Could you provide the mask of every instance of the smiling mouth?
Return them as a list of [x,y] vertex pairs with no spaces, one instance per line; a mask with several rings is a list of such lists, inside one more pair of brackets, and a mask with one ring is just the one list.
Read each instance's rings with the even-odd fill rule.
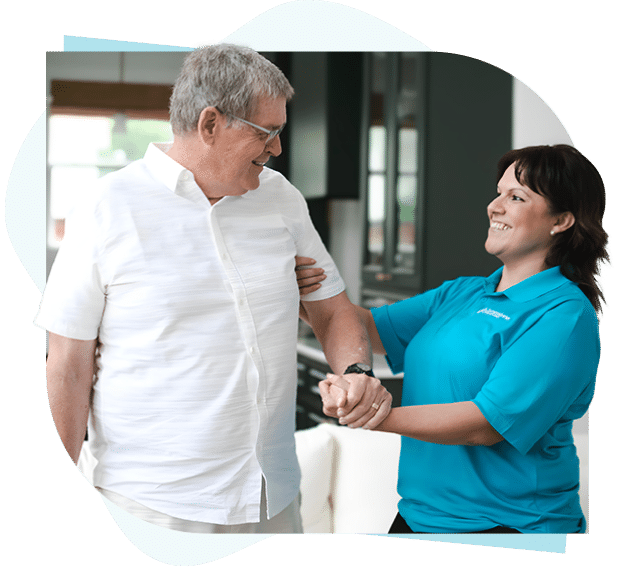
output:
[[503,223],[495,221],[497,222],[491,222],[490,228],[495,231],[505,231],[510,229],[511,228],[507,225]]
[[264,167],[268,161],[260,162],[262,161],[253,161],[252,163],[256,166],[260,167]]

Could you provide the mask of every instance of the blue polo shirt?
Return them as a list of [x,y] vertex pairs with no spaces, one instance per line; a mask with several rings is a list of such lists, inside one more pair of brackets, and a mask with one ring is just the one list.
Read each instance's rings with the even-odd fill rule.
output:
[[502,292],[494,292],[502,274],[502,267],[489,277],[466,277],[447,282],[437,288],[407,300],[371,310],[393,372],[404,372],[402,406],[473,401],[488,421],[506,439],[492,446],[445,446],[403,437],[399,469],[399,512],[413,531],[453,533],[482,530],[497,526],[512,527],[522,532],[571,533],[585,530],[585,521],[579,502],[579,463],[572,437],[572,422],[586,413],[594,391],[600,349],[597,316],[587,297],[555,267],[537,274]]

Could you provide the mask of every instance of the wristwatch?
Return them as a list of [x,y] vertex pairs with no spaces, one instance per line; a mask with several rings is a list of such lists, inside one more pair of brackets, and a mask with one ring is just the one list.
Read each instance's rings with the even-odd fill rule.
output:
[[356,373],[359,374],[365,374],[371,377],[375,377],[371,366],[366,364],[360,363],[354,363],[356,364],[349,365],[344,372],[344,374]]

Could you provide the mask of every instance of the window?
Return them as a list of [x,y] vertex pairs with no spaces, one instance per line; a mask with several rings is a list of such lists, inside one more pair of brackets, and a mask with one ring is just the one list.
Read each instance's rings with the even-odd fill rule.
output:
[[49,206],[48,231],[48,246],[55,249],[63,239],[65,218],[78,198],[82,198],[90,185],[103,175],[118,169],[143,156],[150,142],[170,142],[172,138],[170,123],[165,120],[141,119],[127,119],[121,113],[114,116],[99,116],[51,114],[48,123]]
[[418,224],[419,158],[420,149],[418,128],[422,109],[420,72],[422,56],[417,53],[373,53],[371,57],[368,100],[367,104],[369,109],[366,182],[367,188],[367,227],[365,265],[367,271],[371,271],[377,280],[390,281],[396,276],[409,276],[417,278],[419,266],[419,257],[416,245],[416,228]]

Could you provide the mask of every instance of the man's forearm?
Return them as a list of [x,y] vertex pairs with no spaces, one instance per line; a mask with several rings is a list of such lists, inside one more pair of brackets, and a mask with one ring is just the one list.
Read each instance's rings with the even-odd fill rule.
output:
[[74,462],[77,464],[86,432],[89,412],[89,398],[91,386],[91,381],[75,380],[60,374],[52,372],[48,369],[47,374],[47,383],[50,406],[56,428],[65,448]]
[[371,346],[366,327],[359,318],[358,314],[350,306],[335,313],[328,321],[323,330],[318,336],[329,364],[334,373],[342,374],[349,365],[356,363],[365,363],[372,366],[372,355]]
[[49,343],[49,355],[47,361],[47,385],[50,407],[56,428],[65,448],[74,462],[77,463],[86,433],[89,413],[91,392],[93,384],[94,370],[95,341],[80,341],[50,334]]
[[[315,302],[303,302],[315,335],[322,345],[327,360],[332,371],[339,376],[344,374],[348,366],[357,363],[362,363],[372,366],[372,355],[368,324],[364,323],[364,313],[351,303],[344,292],[332,298]],[[347,383],[345,388],[337,389],[338,394],[325,393],[329,388],[320,381],[320,391],[324,405],[324,414],[335,417],[348,417],[352,421],[362,422],[371,421],[376,426],[388,414],[392,401],[391,395],[376,378],[363,374],[352,373],[343,376]]]

